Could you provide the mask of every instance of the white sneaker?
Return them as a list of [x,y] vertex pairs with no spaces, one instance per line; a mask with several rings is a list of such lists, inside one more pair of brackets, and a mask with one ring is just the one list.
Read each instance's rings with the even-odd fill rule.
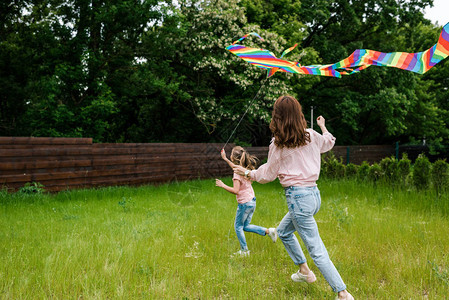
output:
[[250,255],[250,250],[247,250],[245,251],[240,250],[236,252],[232,255],[230,256],[233,257],[239,256],[241,257],[245,257]]
[[299,271],[291,275],[291,279],[295,282],[302,282],[313,283],[315,280],[316,282],[316,277],[314,273],[311,270],[308,275],[301,274],[299,270],[297,270]]
[[277,231],[276,228],[269,228],[269,232],[268,234],[274,243],[275,243],[278,237]]

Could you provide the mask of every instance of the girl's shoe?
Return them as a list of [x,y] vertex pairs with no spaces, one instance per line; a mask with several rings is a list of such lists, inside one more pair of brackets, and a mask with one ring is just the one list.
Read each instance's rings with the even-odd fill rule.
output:
[[278,237],[277,231],[276,228],[269,228],[269,232],[268,234],[274,243],[275,243]]
[[240,250],[236,252],[232,255],[231,256],[231,257],[242,256],[240,257],[245,257],[250,255],[250,250],[247,250],[245,251]]
[[296,282],[302,282],[313,283],[315,280],[316,282],[316,277],[314,273],[311,270],[308,275],[301,274],[299,270],[297,270],[299,271],[291,275],[291,279]]

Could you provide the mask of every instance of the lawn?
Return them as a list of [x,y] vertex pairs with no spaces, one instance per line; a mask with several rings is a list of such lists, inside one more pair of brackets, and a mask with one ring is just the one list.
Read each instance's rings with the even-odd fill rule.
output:
[[[55,298],[62,299],[200,299],[222,298],[247,299],[334,299],[335,295],[309,257],[309,265],[317,275],[317,281],[311,285],[293,283],[289,276],[297,271],[279,239],[274,245],[270,238],[246,233],[251,257],[230,257],[240,248],[233,228],[236,205],[235,196],[215,187],[213,179],[156,186],[119,187],[63,192],[53,195],[33,195],[0,193],[0,298],[5,299]],[[438,197],[432,192],[403,191],[350,180],[320,180],[319,185],[322,197],[322,209],[316,216],[322,238],[333,261],[352,294],[358,299],[447,299],[449,292],[449,243],[448,194]],[[262,185],[254,183],[258,206],[251,223],[267,227],[277,226],[287,209],[281,186],[277,183]],[[225,183],[230,184],[231,178],[224,178]]]

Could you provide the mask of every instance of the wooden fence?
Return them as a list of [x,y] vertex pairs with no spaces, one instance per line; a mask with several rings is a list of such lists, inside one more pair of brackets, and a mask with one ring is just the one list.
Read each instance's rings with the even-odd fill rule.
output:
[[[220,177],[232,175],[232,171],[220,157],[221,144],[155,143],[148,144],[144,143],[114,144],[110,143],[96,144],[89,138],[44,138],[22,137],[0,137],[0,188],[5,187],[12,191],[16,190],[29,182],[38,182],[44,185],[47,191],[59,191],[68,189],[118,185],[132,185],[167,182],[179,180]],[[349,155],[350,162],[359,163],[365,160],[372,162],[378,161],[384,157],[394,154],[394,146],[362,146],[352,147],[336,146],[333,150],[336,156],[341,157],[345,163]],[[248,147],[248,151],[256,156],[262,161],[267,157],[268,147]],[[228,145],[226,149],[229,155],[232,145]]]
[[373,163],[378,162],[384,158],[389,157],[395,155],[395,149],[393,145],[365,145],[361,146],[334,146],[331,152],[337,157],[341,159],[343,163],[361,164],[364,160],[372,164]]
[[[231,175],[232,171],[229,167],[220,157],[221,144],[154,143],[148,144],[143,143],[115,144],[108,143],[96,144],[89,138],[35,138],[13,137],[0,137],[0,186],[6,187],[11,190],[16,190],[28,182],[38,182],[44,185],[46,190],[55,191],[77,188],[118,185],[135,185],[147,183],[155,183],[202,178],[207,178]],[[259,157],[266,157],[267,147],[252,147],[251,151]],[[232,145],[226,147],[229,154]]]

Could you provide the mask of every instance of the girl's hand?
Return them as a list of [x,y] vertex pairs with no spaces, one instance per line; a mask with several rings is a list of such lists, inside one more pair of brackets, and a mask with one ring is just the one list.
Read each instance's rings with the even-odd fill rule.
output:
[[245,174],[245,172],[247,169],[241,166],[237,165],[236,164],[233,168],[233,171],[238,174],[244,176]]
[[321,114],[317,119],[317,125],[321,127],[324,126],[325,126],[325,120],[323,116],[322,118]]
[[223,187],[224,185],[224,184],[221,180],[217,179],[216,180],[215,185],[218,187]]
[[224,149],[221,150],[221,155],[222,159],[226,160],[227,156],[226,158],[226,153]]

